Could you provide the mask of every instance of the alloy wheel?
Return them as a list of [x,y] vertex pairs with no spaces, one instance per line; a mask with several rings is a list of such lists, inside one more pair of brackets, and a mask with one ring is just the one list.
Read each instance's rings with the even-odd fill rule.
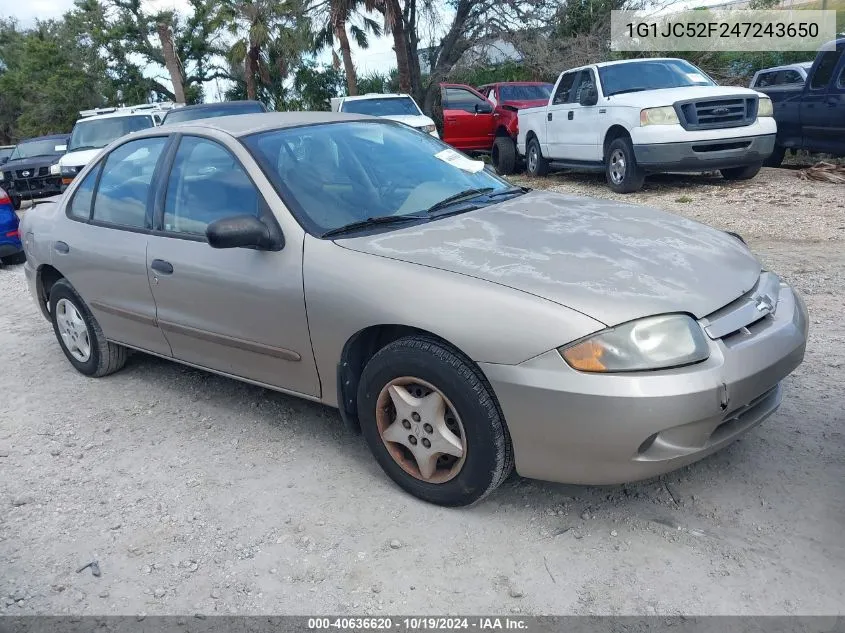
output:
[[610,177],[613,183],[619,185],[624,181],[626,173],[626,161],[625,156],[621,149],[615,149],[611,154],[609,161],[609,165]]
[[61,338],[68,352],[78,361],[84,363],[88,361],[91,355],[91,339],[85,322],[77,308],[71,301],[63,298],[56,303],[56,320]]

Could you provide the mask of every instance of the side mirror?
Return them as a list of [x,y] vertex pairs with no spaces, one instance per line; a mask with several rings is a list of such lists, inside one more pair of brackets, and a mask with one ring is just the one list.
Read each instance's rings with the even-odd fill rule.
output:
[[593,106],[597,104],[598,100],[597,90],[592,84],[585,87],[581,92],[579,98],[579,104],[582,106]]
[[7,157],[3,157],[1,158],[0,159],[0,165],[2,165],[6,164],[7,161],[8,163],[9,158]]
[[273,236],[276,231],[272,231],[268,225],[251,215],[238,215],[217,220],[209,224],[206,229],[206,236],[210,247],[222,249],[229,248],[243,248],[248,247],[263,250],[280,250],[284,244],[284,240]]
[[488,102],[483,103],[485,104],[481,104],[475,103],[474,109],[476,114],[488,114],[493,112],[493,106]]

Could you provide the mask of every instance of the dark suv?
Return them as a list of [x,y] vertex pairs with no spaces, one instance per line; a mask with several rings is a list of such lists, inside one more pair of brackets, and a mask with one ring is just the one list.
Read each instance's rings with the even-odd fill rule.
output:
[[15,148],[9,159],[0,169],[0,185],[8,194],[15,209],[19,209],[22,200],[29,200],[61,194],[61,177],[58,160],[66,152],[69,135],[64,134],[39,137],[21,141]]

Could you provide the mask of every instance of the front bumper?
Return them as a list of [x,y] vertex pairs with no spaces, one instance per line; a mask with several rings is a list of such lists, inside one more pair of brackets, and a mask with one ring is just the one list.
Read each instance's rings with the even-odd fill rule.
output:
[[9,195],[25,200],[37,199],[57,195],[62,193],[61,180],[60,176],[51,176],[47,177],[40,177],[28,179],[15,179],[6,183],[7,187],[6,190]]
[[709,340],[712,355],[703,363],[675,369],[612,375],[591,374],[575,371],[553,350],[518,365],[480,364],[501,404],[513,443],[517,471],[521,476],[559,482],[583,484],[615,484],[649,478],[692,463],[722,448],[776,411],[783,397],[780,382],[804,360],[808,319],[804,301],[787,285],[781,284],[776,313],[755,323],[747,336]]
[[742,137],[702,141],[689,141],[673,143],[634,145],[634,151],[638,165],[650,171],[701,171],[740,167],[763,162],[773,152],[776,134],[767,135]]

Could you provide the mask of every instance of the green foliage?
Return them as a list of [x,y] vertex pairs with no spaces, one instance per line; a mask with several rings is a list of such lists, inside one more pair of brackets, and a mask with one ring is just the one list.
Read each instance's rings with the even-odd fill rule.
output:
[[398,93],[400,90],[399,86],[398,71],[394,67],[388,74],[372,71],[358,78],[358,86],[360,94],[375,93],[381,94],[390,93]]
[[318,67],[313,60],[305,60],[293,73],[293,92],[287,105],[289,109],[297,109],[313,111],[330,110],[330,98],[342,96],[345,92],[346,77],[341,71],[330,66],[326,67]]
[[539,77],[533,76],[530,70],[523,65],[513,62],[510,62],[491,67],[482,67],[466,69],[456,69],[448,76],[448,81],[455,83],[460,83],[476,87],[490,83],[512,81],[531,81],[556,80],[558,73],[553,69],[549,69],[548,75]]

